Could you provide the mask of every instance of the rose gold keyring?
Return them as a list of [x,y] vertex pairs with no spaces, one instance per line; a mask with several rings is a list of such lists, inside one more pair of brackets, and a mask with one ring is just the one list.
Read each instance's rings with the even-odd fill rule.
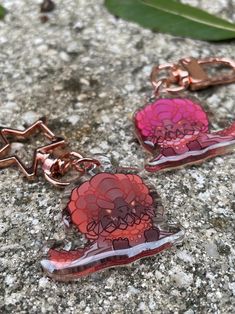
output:
[[[204,59],[185,58],[181,59],[177,64],[169,64],[154,66],[150,76],[151,81],[154,91],[155,96],[159,96],[160,92],[168,92],[173,94],[188,89],[195,90],[199,90],[207,87],[213,85],[226,84],[231,83],[235,81],[235,62],[229,59],[225,58],[219,58],[214,57],[210,58]],[[223,74],[219,72],[217,75],[209,75],[206,69],[208,66],[213,67],[218,66],[216,65],[220,65],[230,69],[230,74]],[[165,77],[159,79],[159,74],[165,70],[169,70],[169,74]],[[172,85],[176,85],[176,87],[172,87]]]
[[[61,157],[53,159],[49,156],[47,157],[42,165],[42,169],[45,177],[47,181],[56,186],[63,188],[67,186],[79,178],[92,166],[99,166],[101,165],[99,161],[95,159],[82,157],[82,155],[76,152],[70,152]],[[67,174],[71,170],[75,170],[77,174],[76,176],[69,180],[63,181],[65,180],[59,180],[57,176],[63,176]]]
[[[59,179],[66,175],[70,171],[74,169],[77,173],[76,179],[82,175],[92,166],[100,166],[100,162],[98,160],[90,158],[84,158],[80,153],[69,151],[63,138],[55,136],[55,134],[47,127],[45,118],[42,118],[23,131],[7,128],[0,128],[0,142],[2,142],[3,146],[0,150],[0,169],[14,165],[19,167],[19,168],[27,178],[31,180],[36,178],[38,174],[38,168],[41,167],[45,177],[49,182],[58,187],[65,187],[75,180],[74,178],[67,180]],[[33,157],[32,166],[28,167],[23,162],[17,155],[11,155],[12,142],[9,138],[13,137],[16,141],[20,140],[23,141],[36,133],[40,133],[51,142],[35,149]]]
[[[189,85],[188,72],[185,71],[178,68],[173,64],[167,64],[163,65],[155,66],[152,71],[150,77],[151,83],[154,89],[154,94],[159,96],[160,92],[169,92],[173,94],[185,90]],[[166,78],[158,79],[157,78],[159,74],[162,70],[169,70],[170,72],[170,76]],[[179,77],[181,77],[180,86],[179,83]],[[172,85],[177,85],[174,87],[169,87]]]

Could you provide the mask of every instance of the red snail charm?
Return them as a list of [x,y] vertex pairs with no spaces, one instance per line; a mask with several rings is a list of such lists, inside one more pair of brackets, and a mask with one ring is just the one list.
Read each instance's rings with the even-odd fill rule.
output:
[[105,268],[129,263],[146,256],[150,256],[156,254],[165,249],[170,247],[183,236],[183,231],[177,226],[167,226],[164,222],[163,208],[156,193],[151,193],[149,189],[138,175],[117,173],[115,174],[105,172],[97,174],[90,179],[79,186],[73,189],[69,201],[65,210],[65,214],[80,233],[84,234],[88,242],[84,247],[72,251],[68,251],[55,249],[50,249],[46,258],[41,263],[44,269],[49,276],[62,280],[74,279]]

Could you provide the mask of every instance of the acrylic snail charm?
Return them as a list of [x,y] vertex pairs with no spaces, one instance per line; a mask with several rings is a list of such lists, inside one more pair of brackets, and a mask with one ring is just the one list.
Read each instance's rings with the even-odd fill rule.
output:
[[73,189],[64,212],[65,220],[70,222],[76,229],[77,231],[85,236],[86,242],[83,246],[67,251],[63,249],[54,248],[50,248],[46,257],[40,262],[47,275],[58,280],[68,280],[75,279],[82,276],[111,267],[124,265],[144,257],[154,255],[170,247],[183,238],[184,232],[176,225],[167,225],[164,218],[163,209],[157,194],[150,190],[140,177],[134,174],[114,173],[100,172]]
[[[166,94],[175,94],[188,88],[192,90],[201,89],[211,85],[230,83],[235,81],[235,64],[230,60],[223,58],[213,58],[202,60],[198,60],[191,58],[181,59],[178,64],[169,64],[154,67],[151,76],[151,81],[155,91],[155,100],[139,110],[134,115],[134,123],[137,137],[142,145],[152,154],[152,158],[146,164],[145,169],[152,172],[176,168],[185,165],[199,163],[206,159],[230,152],[235,148],[235,122],[230,126],[220,131],[211,131],[209,127],[209,123],[207,115],[201,106],[198,101],[185,98],[172,96],[163,98],[159,98],[160,90]],[[215,68],[217,65],[229,68],[229,74],[210,77],[204,69],[205,66]],[[162,70],[169,71],[169,75],[165,78],[161,79],[156,79]]]
[[214,132],[210,132],[208,119],[206,114],[200,105],[195,101],[185,98],[163,98],[147,105],[142,109],[136,112],[134,117],[135,123],[136,133],[141,143],[154,157],[145,165],[146,170],[153,172],[168,169],[176,168],[184,165],[197,163],[209,158],[224,154],[234,149],[235,143],[235,122],[229,127],[221,131]]

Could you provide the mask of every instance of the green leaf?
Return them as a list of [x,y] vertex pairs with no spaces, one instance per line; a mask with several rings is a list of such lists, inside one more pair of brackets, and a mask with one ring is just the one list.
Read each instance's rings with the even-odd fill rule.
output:
[[171,0],[105,0],[105,5],[111,13],[126,20],[135,22],[144,27],[157,31],[185,37],[189,37],[203,40],[216,41],[235,38],[235,25],[218,17],[212,15],[200,9]]
[[0,19],[2,19],[5,15],[6,12],[4,8],[0,5]]

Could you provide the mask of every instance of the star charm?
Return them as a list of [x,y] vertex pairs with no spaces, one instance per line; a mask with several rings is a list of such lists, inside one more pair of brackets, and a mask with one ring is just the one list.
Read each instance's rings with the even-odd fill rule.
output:
[[[17,165],[23,173],[28,179],[34,179],[37,173],[39,163],[44,161],[46,156],[49,153],[53,152],[56,148],[64,146],[65,142],[64,138],[56,137],[54,133],[47,127],[45,118],[42,118],[33,124],[23,131],[13,129],[9,128],[0,128],[0,143],[4,144],[0,149],[0,168],[5,168],[13,165]],[[50,142],[50,143],[38,148],[34,150],[32,166],[28,167],[25,165],[17,155],[11,155],[11,151],[12,143],[19,141],[23,141],[29,138],[38,132],[42,133]]]

